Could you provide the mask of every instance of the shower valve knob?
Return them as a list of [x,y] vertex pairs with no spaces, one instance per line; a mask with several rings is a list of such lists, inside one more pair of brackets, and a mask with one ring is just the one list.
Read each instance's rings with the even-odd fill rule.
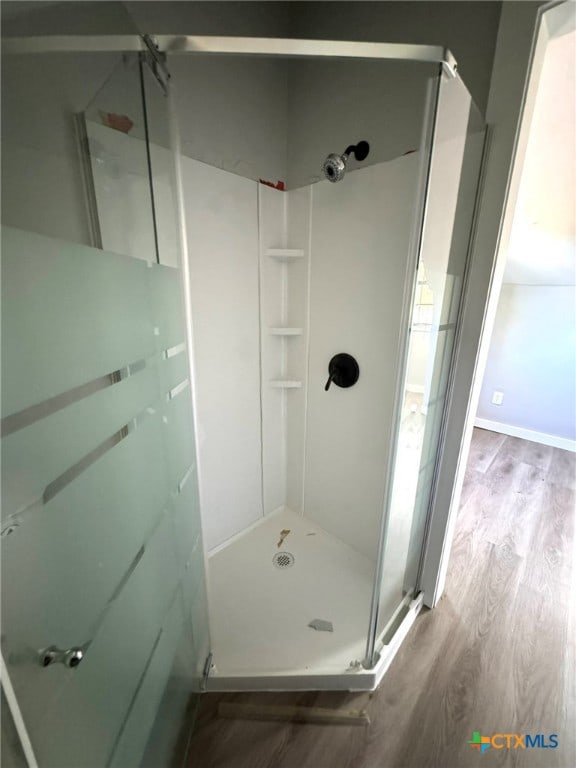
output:
[[358,381],[359,375],[359,367],[357,362],[354,357],[346,353],[340,353],[331,358],[329,365],[329,377],[324,389],[328,391],[332,382],[338,386],[344,388],[348,388],[354,385]]

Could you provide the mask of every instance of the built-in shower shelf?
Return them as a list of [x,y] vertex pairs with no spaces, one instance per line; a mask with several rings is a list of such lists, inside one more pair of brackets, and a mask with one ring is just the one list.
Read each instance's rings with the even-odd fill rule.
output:
[[274,388],[281,389],[292,389],[301,388],[302,382],[298,380],[292,380],[277,379],[273,380],[270,380],[270,386]]
[[280,249],[270,248],[266,250],[266,255],[273,258],[278,260],[287,262],[304,257],[304,250],[300,249]]
[[299,336],[303,334],[303,329],[299,327],[270,327],[270,335],[281,336]]

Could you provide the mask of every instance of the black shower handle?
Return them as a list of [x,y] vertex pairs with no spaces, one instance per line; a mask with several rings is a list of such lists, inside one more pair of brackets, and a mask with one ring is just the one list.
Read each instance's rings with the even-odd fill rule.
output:
[[354,357],[346,353],[338,353],[330,360],[328,368],[329,376],[324,389],[328,391],[333,381],[339,387],[348,388],[354,385],[358,380],[360,371],[358,364]]

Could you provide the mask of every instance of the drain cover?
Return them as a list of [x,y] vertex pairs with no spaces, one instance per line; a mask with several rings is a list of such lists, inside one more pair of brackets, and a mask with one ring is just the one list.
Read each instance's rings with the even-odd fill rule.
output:
[[276,567],[281,569],[290,567],[294,564],[295,560],[294,556],[291,553],[282,551],[275,554],[273,558],[273,562]]

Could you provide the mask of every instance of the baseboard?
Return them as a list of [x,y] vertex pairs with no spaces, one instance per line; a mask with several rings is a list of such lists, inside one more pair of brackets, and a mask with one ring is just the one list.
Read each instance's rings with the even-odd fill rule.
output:
[[498,422],[477,417],[474,422],[474,426],[491,431],[527,440],[549,446],[554,447],[573,452],[576,452],[576,440],[572,440],[565,438]]
[[258,675],[251,673],[244,676],[223,676],[219,677],[217,673],[211,673],[206,682],[206,692],[232,692],[255,691],[260,692],[283,691],[338,691],[361,692],[373,691],[377,686],[377,677],[375,672],[371,670],[363,670],[358,672],[342,673],[311,674],[301,673],[290,674],[280,673],[276,675]]

